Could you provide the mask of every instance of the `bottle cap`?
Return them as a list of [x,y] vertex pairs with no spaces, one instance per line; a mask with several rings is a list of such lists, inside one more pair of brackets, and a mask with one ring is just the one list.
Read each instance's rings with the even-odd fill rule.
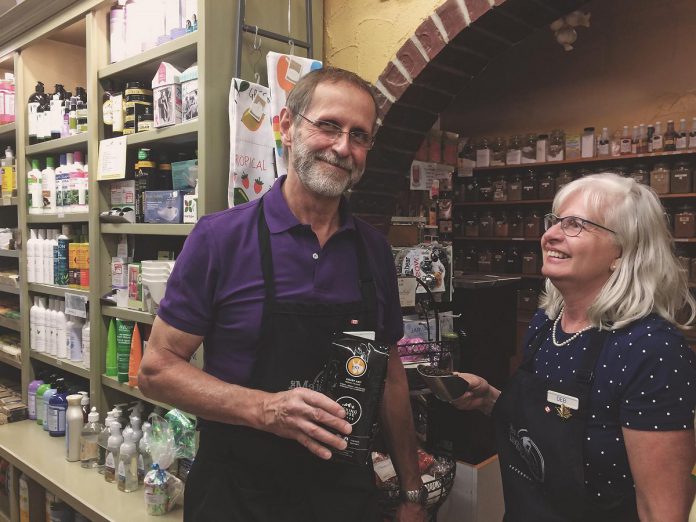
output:
[[90,423],[94,423],[99,421],[99,414],[96,408],[97,407],[93,407],[88,415],[88,422]]

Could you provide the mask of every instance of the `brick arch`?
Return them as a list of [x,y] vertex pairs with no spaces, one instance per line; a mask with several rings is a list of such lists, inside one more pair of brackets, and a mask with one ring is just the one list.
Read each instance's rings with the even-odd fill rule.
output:
[[386,225],[395,208],[397,192],[421,143],[439,116],[464,89],[470,85],[491,61],[538,30],[548,31],[548,25],[556,19],[578,8],[588,0],[447,0],[422,23],[388,63],[375,83],[379,107],[378,121],[380,125],[373,150],[369,152],[365,173],[359,185],[353,189],[350,200],[354,213],[371,215],[370,221],[377,225]]

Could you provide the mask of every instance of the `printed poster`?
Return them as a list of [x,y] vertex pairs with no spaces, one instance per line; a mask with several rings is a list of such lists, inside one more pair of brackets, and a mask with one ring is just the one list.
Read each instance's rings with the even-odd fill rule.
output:
[[275,180],[275,173],[273,163],[273,144],[268,138],[271,133],[270,116],[270,93],[267,87],[233,77],[231,84],[229,99],[230,144],[230,165],[228,187],[228,206],[232,207],[258,198],[268,191]]
[[411,166],[410,179],[410,190],[430,191],[434,180],[445,180],[450,179],[451,174],[454,169],[452,166],[439,163],[417,161],[413,161]]
[[279,120],[281,110],[285,105],[288,95],[299,79],[310,71],[322,68],[322,62],[312,59],[271,52],[267,52],[267,73],[271,98],[270,118],[272,125],[269,134],[274,145],[277,175],[281,176],[288,172],[282,157],[283,153],[280,135]]

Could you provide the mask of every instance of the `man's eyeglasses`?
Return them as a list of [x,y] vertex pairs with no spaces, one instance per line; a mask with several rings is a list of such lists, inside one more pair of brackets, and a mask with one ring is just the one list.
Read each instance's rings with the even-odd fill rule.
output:
[[546,232],[548,230],[559,222],[562,229],[566,236],[573,237],[578,236],[582,231],[586,229],[586,225],[591,225],[615,234],[616,232],[608,228],[586,219],[575,216],[571,216],[559,217],[553,214],[546,214],[544,217],[544,228]]
[[374,137],[366,132],[354,130],[349,131],[345,131],[339,126],[331,122],[320,120],[312,120],[303,115],[298,113],[300,117],[318,129],[318,131],[326,137],[336,142],[343,134],[347,134],[351,144],[357,147],[369,150],[371,149],[374,143]]

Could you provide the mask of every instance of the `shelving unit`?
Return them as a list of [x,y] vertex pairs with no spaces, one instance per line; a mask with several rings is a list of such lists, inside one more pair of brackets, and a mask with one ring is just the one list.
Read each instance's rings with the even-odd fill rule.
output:
[[64,298],[66,293],[81,295],[87,298],[89,297],[89,291],[85,290],[46,284],[34,283],[29,283],[28,286],[29,292],[42,294],[56,296]]
[[91,374],[90,369],[79,363],[65,359],[61,359],[48,354],[32,351],[30,357],[35,360],[40,361],[54,367],[68,372],[74,375],[87,379],[91,379]]

